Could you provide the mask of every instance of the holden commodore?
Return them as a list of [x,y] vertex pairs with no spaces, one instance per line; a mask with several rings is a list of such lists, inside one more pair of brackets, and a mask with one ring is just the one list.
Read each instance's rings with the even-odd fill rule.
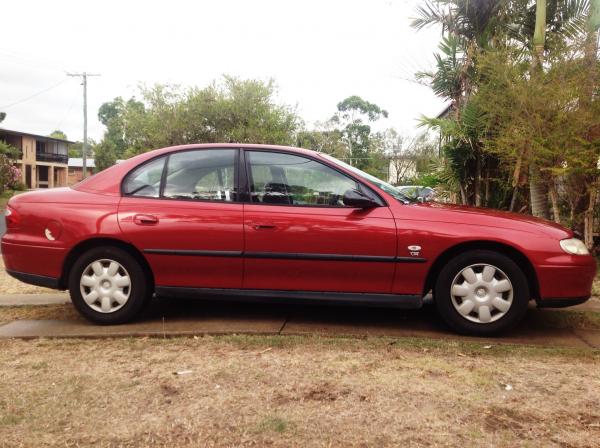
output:
[[383,181],[327,155],[303,149],[274,146],[231,144],[203,144],[164,148],[133,157],[68,188],[28,192],[11,198],[6,209],[7,232],[2,239],[2,254],[8,274],[24,282],[69,291],[74,306],[86,319],[99,324],[120,324],[135,318],[152,296],[171,297],[185,296],[254,297],[270,300],[312,300],[417,309],[431,291],[439,314],[451,328],[464,334],[487,335],[502,332],[523,318],[531,299],[540,307],[561,307],[582,303],[590,296],[597,263],[573,232],[548,221],[505,212],[413,201]]

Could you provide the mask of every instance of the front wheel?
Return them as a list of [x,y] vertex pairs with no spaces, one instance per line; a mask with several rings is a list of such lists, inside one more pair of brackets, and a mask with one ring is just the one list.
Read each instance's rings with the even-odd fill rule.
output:
[[449,261],[441,270],[434,289],[436,306],[443,320],[458,333],[482,336],[494,335],[505,331],[519,322],[525,315],[530,297],[527,279],[516,263],[506,255],[486,250],[473,250],[462,254]]
[[103,324],[119,324],[127,322],[136,317],[148,300],[150,293],[150,289],[143,269],[134,257],[124,250],[114,247],[97,247],[82,254],[72,267],[69,278],[69,289],[71,298],[74,305],[83,316],[94,323]]

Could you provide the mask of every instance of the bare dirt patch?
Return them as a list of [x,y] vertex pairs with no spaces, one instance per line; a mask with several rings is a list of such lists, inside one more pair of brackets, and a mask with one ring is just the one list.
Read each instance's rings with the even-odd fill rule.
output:
[[485,349],[480,345],[441,341],[376,339],[351,340],[310,337],[229,336],[179,339],[66,340],[0,341],[0,446],[20,447],[67,446],[187,447],[204,446],[500,446],[597,446],[600,434],[600,352],[502,346]]
[[33,285],[29,285],[18,280],[12,277],[6,273],[4,262],[0,256],[0,294],[34,294],[55,293],[56,291],[51,289],[39,287]]

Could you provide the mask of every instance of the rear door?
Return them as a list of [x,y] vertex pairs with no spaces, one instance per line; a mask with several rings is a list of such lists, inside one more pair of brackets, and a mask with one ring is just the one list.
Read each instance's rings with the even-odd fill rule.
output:
[[244,287],[250,289],[263,289],[309,291],[390,293],[395,269],[396,245],[396,230],[394,220],[388,206],[382,206],[365,210],[343,206],[342,196],[348,189],[366,189],[347,175],[313,158],[282,152],[258,150],[243,150],[248,176],[250,202],[244,205],[245,253]]
[[243,249],[243,205],[238,201],[237,184],[238,149],[200,149],[177,152],[149,161],[129,174],[123,185],[123,196],[119,208],[119,223],[124,234],[145,256],[151,265],[157,286],[220,288],[238,288],[242,287],[243,263],[241,256]]

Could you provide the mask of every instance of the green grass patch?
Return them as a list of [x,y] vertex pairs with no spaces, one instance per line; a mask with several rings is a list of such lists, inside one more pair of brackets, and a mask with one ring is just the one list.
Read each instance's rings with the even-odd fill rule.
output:
[[[244,335],[225,335],[221,336],[207,336],[194,340],[189,343],[204,343],[208,342],[232,344],[242,349],[261,351],[268,348],[279,349],[295,349],[307,347],[311,347],[315,349],[340,348],[347,350],[358,350],[362,349],[377,350],[386,350],[390,352],[396,350],[437,355],[486,357],[499,357],[522,356],[543,358],[549,356],[583,358],[591,360],[600,360],[600,350],[572,348],[520,345],[503,343],[501,337],[497,338],[497,343],[486,340],[480,341],[437,339],[410,337],[395,338],[391,337],[368,337],[364,338],[336,337],[324,337],[316,335],[301,336],[281,335],[264,336]],[[156,339],[154,343],[163,344],[174,343],[177,339]]]
[[19,424],[23,419],[23,416],[18,415],[13,413],[10,413],[6,414],[0,415],[0,426],[10,426]]
[[278,416],[268,416],[258,423],[257,430],[259,432],[271,432],[282,433],[286,431],[290,426],[289,422],[282,418]]
[[0,194],[0,210],[3,210],[6,206],[6,205],[10,198],[18,192],[16,192],[12,190],[7,190]]

